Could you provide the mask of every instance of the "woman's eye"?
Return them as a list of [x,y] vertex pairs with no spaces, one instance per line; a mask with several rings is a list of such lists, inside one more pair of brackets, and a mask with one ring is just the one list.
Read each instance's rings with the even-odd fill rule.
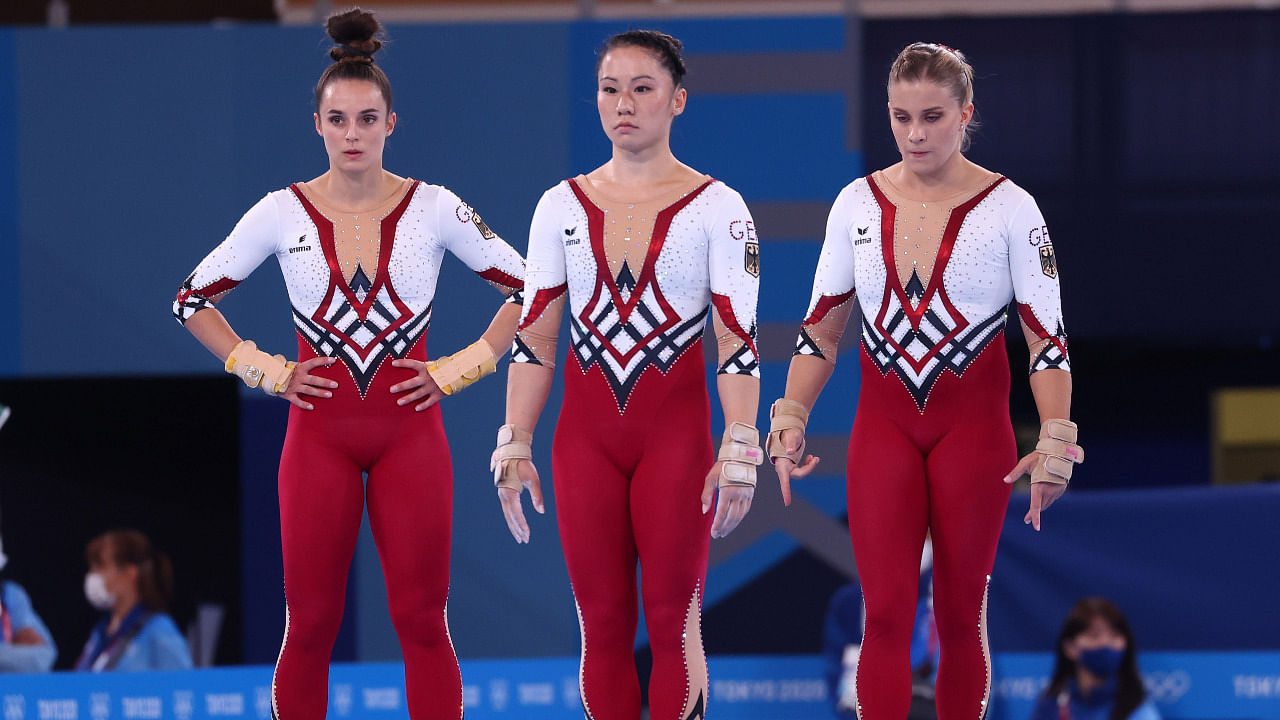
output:
[[374,124],[377,120],[376,116],[370,116],[364,116],[362,119],[365,124]]
[[636,92],[641,93],[650,91],[652,89],[648,86],[642,85],[636,87]]
[[610,87],[601,87],[601,92],[608,94],[614,94],[617,92],[616,88]]
[[926,115],[926,120],[930,122],[935,122],[940,119],[940,115],[928,115],[927,117]]
[[330,122],[335,125],[340,125],[343,120],[341,117],[335,116],[330,116]]

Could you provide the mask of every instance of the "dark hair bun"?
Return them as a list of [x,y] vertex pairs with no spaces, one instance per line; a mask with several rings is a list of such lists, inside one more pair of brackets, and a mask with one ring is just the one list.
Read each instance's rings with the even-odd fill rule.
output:
[[337,45],[329,51],[330,57],[336,62],[347,58],[358,59],[369,58],[383,46],[379,38],[382,34],[381,26],[371,13],[357,7],[342,13],[330,16],[326,23],[327,32]]

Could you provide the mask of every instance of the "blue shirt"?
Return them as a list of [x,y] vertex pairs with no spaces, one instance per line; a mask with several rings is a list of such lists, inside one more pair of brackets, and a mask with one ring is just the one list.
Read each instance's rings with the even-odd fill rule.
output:
[[5,581],[0,584],[0,604],[4,618],[13,634],[28,628],[34,629],[44,641],[44,645],[18,645],[0,640],[0,672],[32,673],[50,671],[56,658],[57,650],[52,637],[44,623],[35,611],[24,588],[15,582]]
[[[151,670],[168,670],[191,669],[192,661],[185,639],[170,616],[163,613],[145,614],[141,608],[135,608],[120,625],[122,630],[128,626],[131,618],[137,613],[143,625],[132,638],[124,641],[126,645],[112,670],[125,672]],[[107,626],[111,616],[105,615],[91,632],[81,659],[77,664],[77,669],[98,672],[107,669],[100,666],[98,657],[108,651],[114,638],[107,635]]]
[[[1068,716],[1064,719],[1060,712],[1058,697],[1041,696],[1032,714],[1032,720],[1109,720],[1115,697],[1116,691],[1115,681],[1096,689],[1088,696],[1083,695],[1078,688],[1074,678],[1067,680],[1065,691],[1068,697]],[[1154,705],[1147,699],[1128,716],[1127,720],[1162,720]]]

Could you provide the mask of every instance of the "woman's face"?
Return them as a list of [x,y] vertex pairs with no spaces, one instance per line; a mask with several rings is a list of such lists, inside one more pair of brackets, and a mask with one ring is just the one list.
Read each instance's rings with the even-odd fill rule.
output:
[[100,574],[103,579],[103,585],[108,593],[117,598],[125,588],[136,588],[138,567],[128,564],[116,564],[112,558],[113,554],[112,549],[108,544],[104,544],[101,555],[89,567],[90,572]]
[[634,151],[642,150],[660,142],[667,143],[673,118],[683,112],[687,96],[685,88],[676,88],[671,75],[651,50],[634,46],[618,46],[607,52],[600,64],[598,75],[597,105],[603,129],[613,144],[619,148]]
[[319,110],[314,116],[317,132],[322,136],[332,169],[358,174],[371,169],[381,169],[385,140],[393,132],[396,120],[395,113],[388,113],[383,95],[375,84],[364,80],[338,79],[328,83],[322,92]]
[[1079,661],[1081,654],[1086,651],[1101,648],[1108,648],[1123,652],[1128,645],[1124,635],[1117,630],[1104,618],[1097,615],[1083,632],[1065,641],[1064,652],[1068,658],[1074,661]]
[[959,150],[965,127],[971,118],[974,110],[972,102],[962,107],[947,87],[932,81],[896,81],[889,86],[888,112],[894,137],[906,168],[919,175],[932,175],[942,168]]

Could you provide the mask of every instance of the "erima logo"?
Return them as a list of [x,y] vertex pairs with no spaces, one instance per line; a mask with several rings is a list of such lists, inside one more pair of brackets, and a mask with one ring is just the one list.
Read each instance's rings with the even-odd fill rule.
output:
[[859,237],[855,239],[855,245],[859,245],[869,243],[872,241],[873,237],[865,237],[868,231],[870,226],[857,228]]
[[564,229],[564,235],[566,236],[565,245],[568,246],[576,245],[580,243],[581,239],[575,236],[576,230],[576,226]]
[[[301,245],[289,248],[289,253],[305,252],[311,250],[311,245]],[[306,235],[304,234],[299,237],[297,243],[303,243],[306,239]]]

